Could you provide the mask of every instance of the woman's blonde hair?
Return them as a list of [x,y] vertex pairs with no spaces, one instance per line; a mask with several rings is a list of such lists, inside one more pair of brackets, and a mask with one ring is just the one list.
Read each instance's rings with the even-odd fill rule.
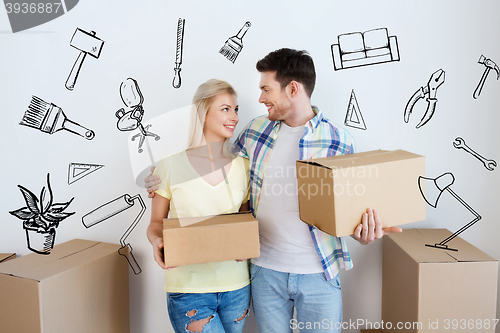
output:
[[[191,128],[189,148],[194,148],[200,146],[203,141],[203,126],[205,122],[206,115],[216,96],[220,94],[228,93],[236,97],[237,95],[233,87],[228,83],[224,81],[215,79],[210,79],[199,86],[193,98],[193,103],[196,108],[196,118]],[[230,151],[228,143],[230,138],[226,138],[223,148],[223,155],[227,157],[233,157]]]

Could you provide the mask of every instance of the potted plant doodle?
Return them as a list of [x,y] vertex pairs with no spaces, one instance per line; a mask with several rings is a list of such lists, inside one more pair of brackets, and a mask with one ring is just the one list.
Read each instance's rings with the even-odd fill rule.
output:
[[10,212],[9,213],[15,216],[23,221],[23,227],[26,231],[27,243],[29,249],[34,252],[41,254],[49,254],[54,245],[56,229],[61,221],[74,214],[75,212],[68,213],[63,211],[67,208],[74,198],[65,203],[53,203],[53,194],[50,185],[49,174],[47,174],[47,187],[42,188],[39,198],[25,187],[18,185],[26,203],[26,206]]

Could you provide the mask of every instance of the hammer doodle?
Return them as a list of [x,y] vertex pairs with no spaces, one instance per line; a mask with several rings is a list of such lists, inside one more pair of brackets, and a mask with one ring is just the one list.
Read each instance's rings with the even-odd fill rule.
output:
[[251,23],[247,21],[240,30],[237,35],[229,38],[226,42],[224,46],[220,49],[219,53],[226,57],[230,61],[234,64],[239,54],[243,48],[243,43],[242,39],[251,25]]
[[178,20],[176,44],[176,58],[175,67],[174,69],[175,73],[174,78],[172,84],[175,89],[180,88],[181,84],[181,78],[180,74],[182,61],[183,43],[184,37],[184,33],[185,19],[183,19],[179,18]]
[[105,204],[100,206],[82,217],[82,222],[85,227],[89,228],[114,216],[134,206],[135,200],[141,205],[141,209],[132,223],[120,239],[121,248],[118,251],[119,254],[125,256],[128,261],[131,268],[136,275],[141,273],[142,271],[133,254],[133,249],[130,243],[125,242],[128,236],[129,236],[137,225],[144,214],[146,207],[142,198],[139,194],[132,197],[128,194],[125,194]]
[[35,128],[46,133],[52,134],[63,129],[83,137],[90,141],[96,136],[94,132],[68,119],[61,108],[52,103],[48,103],[36,96],[32,96],[32,100],[19,125],[23,125]]
[[363,130],[366,130],[367,128],[360,110],[358,104],[354,90],[352,90],[344,123],[347,126]]
[[497,72],[497,81],[500,77],[500,70],[497,64],[490,59],[485,58],[482,54],[477,63],[482,64],[486,66],[486,67],[480,80],[480,81],[473,94],[473,98],[476,99],[478,98],[481,92],[487,77],[490,71],[493,69]]
[[26,233],[28,249],[39,254],[49,254],[54,245],[56,233],[56,229],[63,220],[76,213],[74,212],[69,213],[64,211],[70,204],[74,198],[64,203],[53,203],[53,193],[50,184],[50,174],[47,174],[47,187],[42,188],[39,199],[33,192],[18,184],[18,186],[25,200],[26,206],[10,212],[9,213],[23,221],[23,227]]
[[453,146],[457,149],[464,149],[464,150],[472,155],[482,162],[487,170],[492,171],[493,171],[497,164],[494,160],[487,159],[480,155],[465,144],[465,140],[460,137],[457,137],[453,143]]
[[417,129],[421,127],[427,123],[431,119],[434,114],[437,102],[438,101],[436,97],[437,93],[437,89],[444,83],[445,79],[445,73],[441,68],[432,74],[426,86],[420,87],[412,96],[408,102],[405,109],[404,118],[405,123],[408,123],[411,114],[416,103],[421,99],[425,98],[428,104],[427,109],[424,115],[419,123],[416,127]]
[[338,36],[338,44],[331,44],[331,49],[334,66],[334,70],[338,70],[389,62],[400,61],[398,44],[396,36],[388,36],[388,32],[386,28],[378,28],[361,33],[357,32],[342,34]]
[[151,125],[143,126],[141,122],[144,114],[144,110],[142,106],[144,99],[138,85],[137,81],[132,78],[128,78],[120,84],[120,95],[123,102],[130,110],[126,112],[124,108],[119,109],[115,114],[118,119],[117,126],[120,131],[130,131],[139,128],[140,132],[131,138],[133,142],[137,138],[139,138],[138,153],[143,152],[142,146],[147,135],[153,137],[156,141],[160,140],[160,136],[157,135],[148,131]]
[[71,39],[70,44],[73,47],[81,51],[78,56],[68,77],[65,85],[67,89],[72,91],[74,88],[80,71],[87,54],[97,59],[99,58],[102,48],[104,44],[104,41],[96,37],[96,32],[92,31],[89,33],[79,28],[77,28]]

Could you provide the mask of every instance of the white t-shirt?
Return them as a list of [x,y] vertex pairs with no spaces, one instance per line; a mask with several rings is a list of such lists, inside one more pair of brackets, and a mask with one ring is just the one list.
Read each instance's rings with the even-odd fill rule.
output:
[[261,248],[261,254],[259,258],[252,259],[252,263],[262,267],[282,272],[302,274],[323,273],[320,257],[317,253],[307,224],[300,220],[299,215],[296,167],[296,162],[299,158],[299,142],[305,131],[305,126],[290,127],[281,122],[278,138],[275,143],[268,163],[265,169],[259,203],[256,213],[256,218],[259,222],[259,229]]

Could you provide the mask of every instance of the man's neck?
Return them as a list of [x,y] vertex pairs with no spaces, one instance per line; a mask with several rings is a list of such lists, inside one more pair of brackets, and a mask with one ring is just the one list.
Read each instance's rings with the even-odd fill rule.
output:
[[313,110],[309,100],[302,102],[292,106],[292,110],[287,113],[287,117],[282,121],[287,125],[291,127],[297,127],[305,125],[308,121],[315,117],[315,114]]

